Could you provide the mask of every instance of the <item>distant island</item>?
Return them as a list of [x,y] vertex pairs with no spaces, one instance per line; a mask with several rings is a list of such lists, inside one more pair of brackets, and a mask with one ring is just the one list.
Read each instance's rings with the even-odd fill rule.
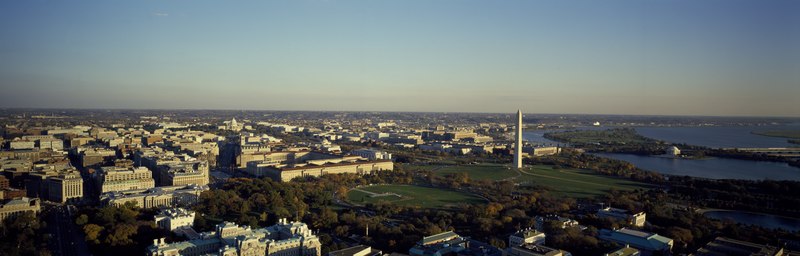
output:
[[759,135],[772,137],[789,138],[788,142],[792,144],[800,144],[800,130],[773,130],[771,131],[755,131],[751,132],[751,133]]

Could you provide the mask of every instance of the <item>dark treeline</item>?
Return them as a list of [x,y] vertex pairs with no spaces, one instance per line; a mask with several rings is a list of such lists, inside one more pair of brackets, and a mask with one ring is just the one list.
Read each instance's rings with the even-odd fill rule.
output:
[[569,143],[573,147],[582,148],[590,152],[605,152],[626,153],[642,155],[648,155],[665,154],[665,150],[663,142],[639,135],[633,128],[615,128],[606,130],[577,130],[547,133],[544,136],[545,138],[561,142]]
[[109,206],[103,207],[86,207],[82,208],[75,219],[75,223],[84,234],[90,250],[94,255],[141,255],[145,253],[145,249],[155,239],[166,237],[168,242],[181,240],[170,232],[156,227],[152,217],[158,212],[154,209],[142,209],[130,203],[120,207]]
[[762,212],[794,217],[800,217],[800,210],[795,206],[800,204],[800,198],[796,197],[794,191],[800,191],[800,182],[794,181],[782,181],[764,180],[760,181],[740,180],[718,180],[684,176],[667,176],[652,172],[642,170],[627,162],[614,159],[605,158],[590,154],[582,154],[574,151],[566,150],[561,155],[535,158],[530,160],[532,164],[546,164],[591,170],[607,175],[627,178],[657,185],[667,190],[672,200],[702,208],[716,208]]
[[51,239],[50,237],[45,235],[47,227],[47,223],[41,219],[37,219],[37,216],[31,212],[27,212],[6,218],[0,225],[0,254],[5,255],[30,255],[47,256],[52,255],[47,246]]

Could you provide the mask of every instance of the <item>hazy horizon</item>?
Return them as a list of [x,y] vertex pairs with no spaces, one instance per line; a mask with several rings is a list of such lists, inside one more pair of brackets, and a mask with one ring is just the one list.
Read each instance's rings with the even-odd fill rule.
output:
[[[506,114],[512,116],[516,114],[516,110],[503,112],[486,112],[464,111],[395,111],[389,110],[385,111],[373,110],[336,110],[286,109],[236,109],[232,108],[228,109],[190,108],[58,108],[36,107],[0,107],[0,110],[37,111],[213,111],[236,112],[333,112],[343,112],[368,113],[372,112],[383,113],[431,113],[454,114]],[[560,115],[583,116],[627,116],[634,117],[638,116],[645,117],[684,117],[693,118],[697,117],[720,118],[773,118],[800,119],[800,116],[763,116],[741,115],[681,115],[639,114],[594,113],[570,113],[564,112],[560,113],[552,112],[527,112],[523,111],[523,116],[556,116]]]
[[296,1],[188,2],[164,1],[106,2],[4,1],[0,6],[0,108],[159,109],[317,111],[443,112],[508,113],[519,109],[530,114],[557,114],[800,117],[800,1],[715,0],[703,1],[335,1]]

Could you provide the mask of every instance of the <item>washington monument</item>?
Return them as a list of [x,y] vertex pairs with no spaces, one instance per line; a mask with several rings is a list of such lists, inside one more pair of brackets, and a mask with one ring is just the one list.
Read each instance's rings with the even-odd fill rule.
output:
[[514,163],[517,169],[523,168],[522,167],[522,114],[521,110],[518,110],[517,115],[516,133],[514,154]]

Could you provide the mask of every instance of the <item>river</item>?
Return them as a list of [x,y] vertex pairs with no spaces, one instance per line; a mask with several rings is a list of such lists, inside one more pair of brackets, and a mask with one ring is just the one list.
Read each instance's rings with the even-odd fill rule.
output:
[[[763,126],[717,126],[695,127],[635,127],[636,131],[643,136],[673,143],[679,143],[716,148],[756,148],[779,147],[800,147],[800,145],[788,143],[788,138],[774,137],[753,134],[752,131],[793,130],[800,130],[800,124],[793,124],[789,125]],[[560,143],[547,139],[542,136],[546,133],[570,130],[593,130],[610,129],[614,127],[576,127],[578,128],[561,129],[536,130],[532,129],[524,131],[523,136],[524,140],[538,144],[555,145]]]
[[680,158],[674,158],[651,156],[643,156],[630,154],[610,153],[597,153],[594,155],[626,161],[631,163],[642,169],[648,170],[671,175],[689,176],[716,179],[773,180],[789,180],[800,181],[800,168],[790,166],[786,163],[753,161],[735,159],[719,158],[692,159]]
[[736,211],[716,210],[704,212],[703,215],[709,218],[721,220],[729,219],[735,222],[743,224],[760,226],[762,227],[774,229],[782,229],[794,232],[796,231],[800,231],[800,219],[790,218],[779,216],[764,214]]

